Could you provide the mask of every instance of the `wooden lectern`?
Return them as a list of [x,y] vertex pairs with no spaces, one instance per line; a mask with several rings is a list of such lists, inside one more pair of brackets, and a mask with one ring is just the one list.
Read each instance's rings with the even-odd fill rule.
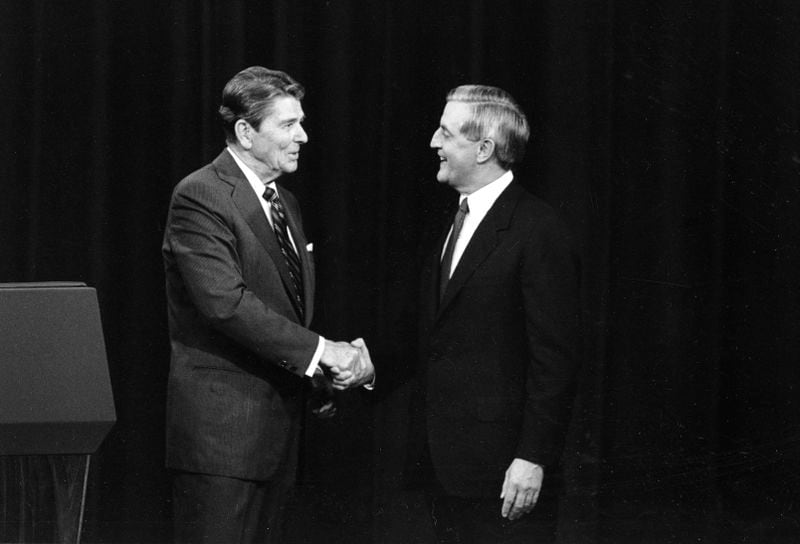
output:
[[0,411],[0,456],[85,455],[85,463],[76,541],[80,542],[90,461],[90,455],[96,451],[116,420],[96,291],[82,283],[20,283],[16,284],[0,284]]

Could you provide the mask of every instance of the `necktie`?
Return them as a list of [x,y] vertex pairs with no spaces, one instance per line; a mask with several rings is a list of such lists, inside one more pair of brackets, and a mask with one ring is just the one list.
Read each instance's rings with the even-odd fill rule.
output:
[[300,260],[292,244],[288,234],[286,218],[284,209],[276,191],[269,187],[267,187],[262,197],[269,202],[270,206],[273,229],[287,265],[292,282],[295,289],[295,301],[298,309],[301,315],[303,314],[303,287]]
[[443,298],[450,276],[450,272],[454,250],[457,241],[466,215],[469,211],[467,199],[465,197],[462,201],[455,215],[451,234],[449,239],[441,262],[440,275],[440,302]]

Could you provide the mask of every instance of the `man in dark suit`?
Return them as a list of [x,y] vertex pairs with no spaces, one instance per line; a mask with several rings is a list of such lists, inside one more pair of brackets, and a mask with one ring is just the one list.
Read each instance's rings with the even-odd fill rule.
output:
[[522,189],[510,168],[522,159],[529,134],[528,120],[508,92],[492,87],[467,85],[450,91],[440,123],[430,143],[441,158],[437,179],[459,192],[459,209],[423,267],[421,306],[421,373],[422,466],[433,482],[432,513],[440,542],[546,542],[554,539],[555,525],[555,477],[570,413],[579,353],[579,264],[568,234],[552,208]]
[[[166,437],[166,465],[174,470],[175,540],[182,542],[234,543],[280,541],[282,510],[296,473],[298,438],[305,390],[313,380],[325,392],[335,386],[323,376],[322,367],[334,378],[337,390],[368,383],[375,374],[362,343],[331,342],[308,329],[313,313],[314,272],[311,248],[303,232],[299,207],[293,195],[274,181],[297,170],[301,145],[307,141],[302,106],[303,88],[286,73],[253,66],[237,74],[225,86],[219,111],[228,145],[213,162],[183,179],[174,189],[163,244],[172,357],[168,385]],[[329,399],[320,410],[330,413]]]

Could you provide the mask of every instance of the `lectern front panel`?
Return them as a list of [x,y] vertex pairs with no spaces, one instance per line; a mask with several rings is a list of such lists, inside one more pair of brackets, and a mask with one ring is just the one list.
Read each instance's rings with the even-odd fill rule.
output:
[[0,434],[0,455],[93,453],[116,420],[97,298],[95,289],[78,284],[0,285]]

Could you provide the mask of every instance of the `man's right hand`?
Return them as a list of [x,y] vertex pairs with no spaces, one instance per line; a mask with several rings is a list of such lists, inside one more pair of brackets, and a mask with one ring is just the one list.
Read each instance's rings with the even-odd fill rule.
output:
[[[345,342],[334,342],[326,339],[324,349],[320,359],[320,365],[338,381],[343,382],[352,379],[354,370],[357,366],[360,353],[358,349]],[[347,388],[339,385],[334,385],[334,388],[342,390]]]
[[[348,387],[354,387],[359,385],[363,385],[369,388],[374,387],[375,373],[374,366],[370,356],[369,351],[363,338],[358,338],[349,343],[354,347],[358,348],[360,352],[360,358],[354,370],[354,378]],[[340,379],[337,376],[334,380],[334,387]]]
[[326,340],[325,347],[319,363],[332,375],[333,387],[338,390],[343,390],[368,383],[373,380],[374,370],[363,340],[359,339],[353,345],[343,342],[334,342]]

